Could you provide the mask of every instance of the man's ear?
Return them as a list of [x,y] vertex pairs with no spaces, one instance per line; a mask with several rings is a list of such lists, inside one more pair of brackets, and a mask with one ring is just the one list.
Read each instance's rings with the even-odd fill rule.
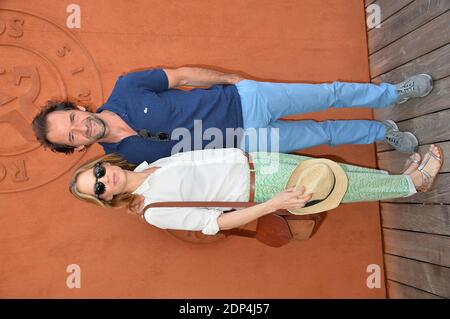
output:
[[86,108],[82,107],[83,106],[76,105],[77,108],[82,111],[86,111]]
[[85,145],[80,145],[82,146],[78,146],[74,148],[74,150],[79,152],[84,150],[85,149]]

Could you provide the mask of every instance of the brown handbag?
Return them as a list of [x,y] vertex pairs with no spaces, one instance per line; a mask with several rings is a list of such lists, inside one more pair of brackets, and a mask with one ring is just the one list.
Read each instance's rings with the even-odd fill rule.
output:
[[[230,236],[237,236],[253,238],[271,247],[280,247],[288,243],[292,240],[304,240],[309,238],[316,232],[318,227],[325,217],[326,213],[303,215],[295,215],[290,213],[286,210],[279,210],[275,212],[261,217],[257,221],[256,231],[239,228],[221,231],[215,235],[205,235],[199,231],[169,230],[172,235],[181,240],[193,243],[210,243],[224,238]],[[186,201],[184,202],[163,202],[148,204],[144,209],[144,213],[148,208],[163,207],[220,207],[241,208],[254,206],[259,203],[249,202],[202,202]]]

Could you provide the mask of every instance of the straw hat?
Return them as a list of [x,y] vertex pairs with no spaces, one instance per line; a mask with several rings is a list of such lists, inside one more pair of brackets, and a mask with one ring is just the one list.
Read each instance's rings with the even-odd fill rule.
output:
[[299,215],[318,213],[335,208],[339,205],[346,192],[348,185],[348,179],[346,174],[339,164],[333,161],[326,159],[310,159],[302,162],[294,169],[286,185],[286,188],[294,187],[297,191],[301,186],[305,186],[305,194],[314,193],[311,199],[302,209],[289,209],[290,213]]

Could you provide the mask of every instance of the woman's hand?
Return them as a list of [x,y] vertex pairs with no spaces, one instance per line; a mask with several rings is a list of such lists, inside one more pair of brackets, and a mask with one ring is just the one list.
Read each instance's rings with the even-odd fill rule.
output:
[[276,210],[281,209],[298,209],[304,207],[307,202],[312,198],[312,194],[304,195],[305,189],[302,185],[299,190],[295,191],[293,187],[289,188],[284,191],[279,193],[267,202]]

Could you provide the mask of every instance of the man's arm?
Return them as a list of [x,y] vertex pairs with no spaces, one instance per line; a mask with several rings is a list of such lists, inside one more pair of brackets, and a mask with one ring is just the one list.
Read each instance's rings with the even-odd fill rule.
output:
[[237,74],[228,74],[213,70],[203,68],[193,67],[183,67],[175,69],[163,69],[167,76],[169,84],[169,88],[172,88],[180,86],[209,86],[217,84],[235,84],[240,81],[244,79],[244,78]]

